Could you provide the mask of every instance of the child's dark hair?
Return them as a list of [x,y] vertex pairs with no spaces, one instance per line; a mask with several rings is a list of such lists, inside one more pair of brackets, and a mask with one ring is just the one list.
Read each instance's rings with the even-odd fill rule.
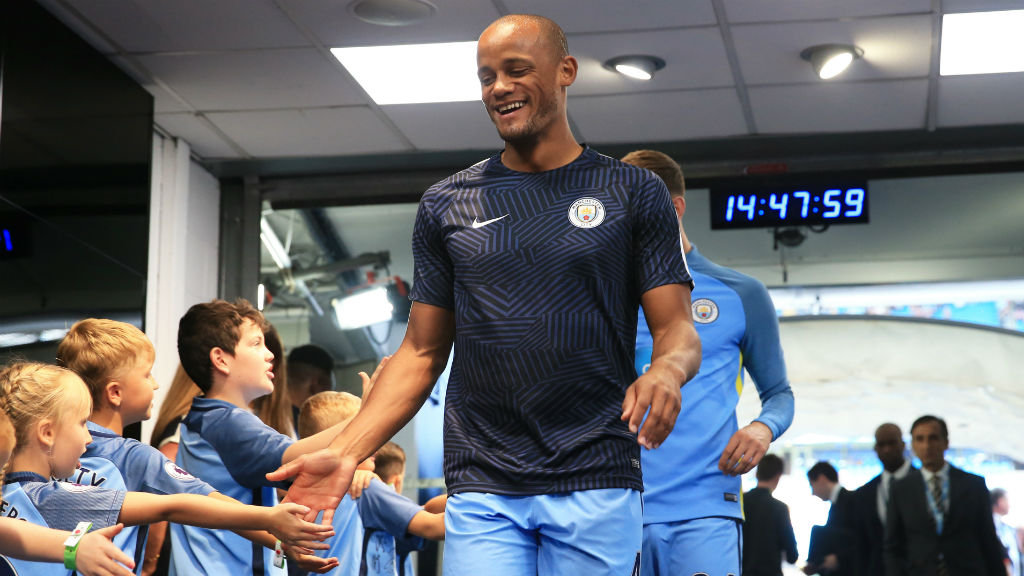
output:
[[181,364],[188,375],[204,393],[209,392],[213,382],[212,372],[213,368],[209,352],[215,348],[220,348],[232,356],[241,337],[241,327],[248,319],[261,329],[266,329],[264,316],[245,299],[239,299],[232,303],[220,299],[192,306],[180,320],[177,343]]

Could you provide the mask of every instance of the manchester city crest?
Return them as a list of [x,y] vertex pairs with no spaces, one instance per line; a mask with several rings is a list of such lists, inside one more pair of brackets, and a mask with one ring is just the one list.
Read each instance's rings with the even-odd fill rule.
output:
[[570,207],[568,213],[568,220],[575,226],[579,228],[592,228],[598,226],[603,222],[606,213],[604,205],[599,200],[589,197],[585,197],[577,200]]
[[692,303],[692,313],[694,321],[703,324],[708,324],[715,321],[719,315],[719,310],[717,304],[712,300],[705,298],[700,298]]

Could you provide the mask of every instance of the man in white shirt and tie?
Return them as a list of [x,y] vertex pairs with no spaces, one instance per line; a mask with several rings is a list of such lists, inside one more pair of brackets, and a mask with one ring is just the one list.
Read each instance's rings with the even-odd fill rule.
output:
[[910,460],[905,457],[906,446],[899,426],[892,423],[885,423],[876,428],[874,449],[883,467],[883,472],[855,491],[854,507],[856,511],[855,526],[857,545],[856,563],[854,567],[854,574],[858,576],[876,576],[885,574],[884,561],[884,544],[883,535],[889,501],[891,497],[891,487],[894,481],[905,477],[911,468]]
[[949,444],[946,422],[936,416],[926,415],[917,419],[911,427],[912,449],[922,464],[922,469],[909,471],[905,477],[892,483],[885,532],[885,568],[887,576],[1003,576],[1007,574],[1005,553],[997,537],[992,519],[988,490],[982,477],[966,472],[947,463],[943,456]]

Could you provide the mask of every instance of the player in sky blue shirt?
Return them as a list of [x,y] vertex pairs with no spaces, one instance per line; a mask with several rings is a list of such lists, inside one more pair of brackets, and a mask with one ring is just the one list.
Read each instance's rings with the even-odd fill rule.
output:
[[[659,450],[643,452],[644,486],[644,550],[642,568],[643,575],[670,575],[703,573],[719,576],[740,573],[741,474],[755,467],[773,439],[778,438],[793,421],[794,401],[786,374],[775,308],[763,284],[753,278],[710,262],[690,243],[680,223],[679,234],[696,287],[692,295],[693,319],[702,343],[702,361],[699,373],[682,388],[682,408],[674,429]],[[622,160],[654,171],[668,184],[679,219],[685,212],[683,174],[673,159],[661,153],[645,150],[629,154]],[[740,431],[735,412],[743,386],[743,369],[751,374],[763,404],[757,419]],[[636,365],[639,374],[647,369],[653,345],[642,311],[638,323]]]

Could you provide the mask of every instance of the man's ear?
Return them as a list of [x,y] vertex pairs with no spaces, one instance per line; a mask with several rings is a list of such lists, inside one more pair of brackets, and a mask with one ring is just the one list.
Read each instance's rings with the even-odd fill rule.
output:
[[214,369],[226,376],[230,374],[230,360],[231,356],[220,347],[213,347],[210,352],[210,360]]
[[123,400],[123,393],[124,391],[123,386],[119,381],[113,380],[115,381],[109,381],[105,387],[103,396],[109,404],[115,407],[120,407]]
[[567,87],[573,84],[577,76],[578,68],[578,62],[573,56],[564,56],[559,65],[559,85],[563,87]]
[[673,206],[677,215],[677,219],[681,219],[685,213],[686,208],[686,204],[684,196],[672,196],[671,198]]

